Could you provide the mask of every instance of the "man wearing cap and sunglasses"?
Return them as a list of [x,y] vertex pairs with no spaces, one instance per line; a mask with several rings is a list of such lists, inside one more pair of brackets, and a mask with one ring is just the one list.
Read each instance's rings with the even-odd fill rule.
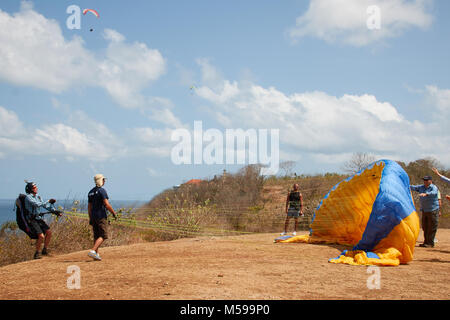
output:
[[419,246],[424,247],[434,247],[434,240],[437,230],[440,211],[438,196],[438,189],[432,182],[432,177],[430,176],[423,177],[424,185],[411,185],[410,187],[412,191],[419,192],[419,197],[422,214],[422,226],[424,233],[424,242]]
[[87,255],[95,260],[101,260],[98,250],[101,245],[108,237],[107,226],[108,226],[107,217],[107,210],[117,219],[116,213],[108,201],[109,197],[106,191],[103,187],[105,183],[106,179],[101,173],[94,176],[95,187],[89,191],[88,198],[88,209],[90,224],[93,228],[94,238],[94,246]]

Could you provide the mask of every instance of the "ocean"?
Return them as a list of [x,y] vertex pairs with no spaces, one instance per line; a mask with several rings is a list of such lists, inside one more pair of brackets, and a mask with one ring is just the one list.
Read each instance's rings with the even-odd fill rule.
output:
[[[0,199],[0,226],[7,221],[16,221],[15,210],[15,199]],[[121,208],[128,209],[128,208],[137,209],[146,203],[145,201],[125,200],[111,200],[110,203],[112,207],[116,210]],[[80,211],[87,212],[87,201],[78,201],[80,202],[75,204],[73,200],[58,200],[56,204],[57,207],[60,206],[64,209],[69,210],[75,205]]]

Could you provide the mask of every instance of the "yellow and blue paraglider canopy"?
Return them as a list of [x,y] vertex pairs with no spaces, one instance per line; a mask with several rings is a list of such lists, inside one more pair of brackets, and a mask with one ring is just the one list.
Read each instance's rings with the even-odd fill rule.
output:
[[343,251],[339,257],[328,260],[332,263],[342,263],[356,265],[397,265],[412,261],[415,244],[419,233],[419,221],[411,194],[409,178],[405,171],[394,161],[388,160],[380,160],[334,186],[322,200],[316,210],[311,225],[310,234],[293,237],[275,239],[275,242],[335,243],[353,246],[353,250]]

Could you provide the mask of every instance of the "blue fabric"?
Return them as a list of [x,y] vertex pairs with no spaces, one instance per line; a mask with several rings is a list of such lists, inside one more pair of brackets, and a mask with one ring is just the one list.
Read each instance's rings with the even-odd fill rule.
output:
[[92,205],[91,214],[91,218],[94,219],[99,220],[107,217],[106,207],[104,205],[103,200],[105,199],[109,199],[106,190],[101,187],[95,187],[89,191],[88,198],[88,203]]
[[[25,203],[25,208],[27,209],[33,219],[37,220],[41,220],[42,218],[39,214],[47,211],[54,212],[55,210],[54,206],[47,201],[43,201],[42,198],[38,194],[34,195],[30,193],[26,195],[24,203]],[[41,209],[45,209],[45,211],[41,211]]]
[[293,236],[287,235],[283,236],[282,236],[275,239],[276,240],[286,240],[292,237]]
[[405,218],[415,211],[414,204],[411,195],[409,178],[406,172],[395,161],[387,160],[381,160],[385,164],[380,182],[379,192],[373,205],[370,217],[364,232],[362,238],[352,250],[363,250],[367,252],[372,250],[381,240],[388,236],[391,231]]
[[379,257],[376,253],[372,252],[366,252],[366,254],[368,258],[372,258],[379,259]]
[[410,186],[411,190],[415,191],[419,193],[425,193],[428,195],[424,197],[419,197],[420,202],[421,210],[425,212],[431,212],[439,209],[438,192],[438,188],[433,184],[429,185],[431,186],[426,187],[423,185],[418,185]]

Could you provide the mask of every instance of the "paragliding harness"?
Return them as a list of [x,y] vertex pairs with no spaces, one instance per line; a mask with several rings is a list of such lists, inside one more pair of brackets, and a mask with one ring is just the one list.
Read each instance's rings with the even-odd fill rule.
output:
[[[25,202],[26,194],[19,194],[15,204],[16,206],[16,221],[18,226],[20,230],[24,231],[31,239],[38,239],[38,236],[33,230],[30,226],[30,222],[33,218],[31,213],[26,209]],[[38,214],[42,216],[46,214],[52,213],[58,216],[62,216],[60,211],[56,211],[54,212],[48,212]]]

